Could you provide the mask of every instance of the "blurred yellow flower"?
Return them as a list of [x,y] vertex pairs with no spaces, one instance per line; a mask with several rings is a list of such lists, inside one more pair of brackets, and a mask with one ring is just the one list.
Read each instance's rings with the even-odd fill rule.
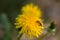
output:
[[28,4],[23,7],[22,8],[22,13],[26,14],[24,15],[32,16],[41,17],[41,13],[42,15],[40,8],[39,10],[38,6],[36,6],[31,3],[32,4]]
[[[42,34],[42,29],[44,28],[43,25],[42,19],[40,18],[41,16],[41,12],[38,7],[33,5],[34,4],[28,4],[23,7],[22,8],[22,12],[23,14],[18,15],[18,17],[16,19],[16,23],[15,24],[17,29],[20,28],[22,28],[20,32],[18,33],[22,34],[20,33],[25,33],[28,37],[32,38],[33,37],[37,37]],[[40,16],[40,17],[39,18],[39,16]]]

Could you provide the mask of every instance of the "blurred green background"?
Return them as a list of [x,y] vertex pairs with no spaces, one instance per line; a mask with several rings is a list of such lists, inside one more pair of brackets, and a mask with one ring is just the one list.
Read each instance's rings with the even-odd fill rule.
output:
[[[31,3],[35,4],[35,5],[38,5],[40,9],[41,8],[42,12],[43,15],[42,15],[42,18],[44,22],[45,28],[47,28],[48,31],[44,30],[44,34],[46,34],[46,35],[43,35],[41,36],[43,38],[42,40],[60,40],[59,36],[60,37],[60,0],[0,0],[0,40],[17,40],[18,31],[15,29],[14,22],[15,19],[18,16],[18,14],[20,14],[21,13],[21,8],[22,8],[22,6],[26,5],[26,4]],[[51,22],[53,21],[53,22],[56,22],[57,25],[55,29],[53,28],[54,26],[51,27],[47,27],[50,26]],[[21,37],[21,40],[30,40],[28,39],[29,38],[24,35]],[[49,28],[53,28],[55,30],[56,29],[56,32],[52,32],[51,34],[50,30],[53,30]],[[40,37],[39,38],[33,38],[32,40],[40,40]],[[45,33],[49,32],[48,34]],[[54,35],[54,34],[56,34]],[[47,36],[46,36],[47,35]],[[44,37],[44,38],[43,38]]]

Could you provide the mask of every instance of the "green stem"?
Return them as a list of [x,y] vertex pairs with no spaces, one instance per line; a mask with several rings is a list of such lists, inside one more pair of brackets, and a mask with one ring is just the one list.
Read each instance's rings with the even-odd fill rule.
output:
[[17,40],[20,40],[21,36],[23,35],[21,34],[19,34],[17,38]]

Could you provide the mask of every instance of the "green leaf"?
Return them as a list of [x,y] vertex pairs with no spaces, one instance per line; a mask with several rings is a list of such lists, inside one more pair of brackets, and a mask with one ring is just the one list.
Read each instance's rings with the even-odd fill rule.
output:
[[11,37],[11,24],[10,24],[6,14],[2,14],[1,17],[2,23],[5,29],[5,35],[4,40],[12,40]]

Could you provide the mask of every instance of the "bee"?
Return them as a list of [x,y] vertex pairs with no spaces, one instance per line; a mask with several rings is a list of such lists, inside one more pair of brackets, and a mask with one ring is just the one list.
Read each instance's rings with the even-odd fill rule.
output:
[[39,24],[39,26],[41,26],[43,25],[39,22],[41,21],[37,21],[35,22]]

